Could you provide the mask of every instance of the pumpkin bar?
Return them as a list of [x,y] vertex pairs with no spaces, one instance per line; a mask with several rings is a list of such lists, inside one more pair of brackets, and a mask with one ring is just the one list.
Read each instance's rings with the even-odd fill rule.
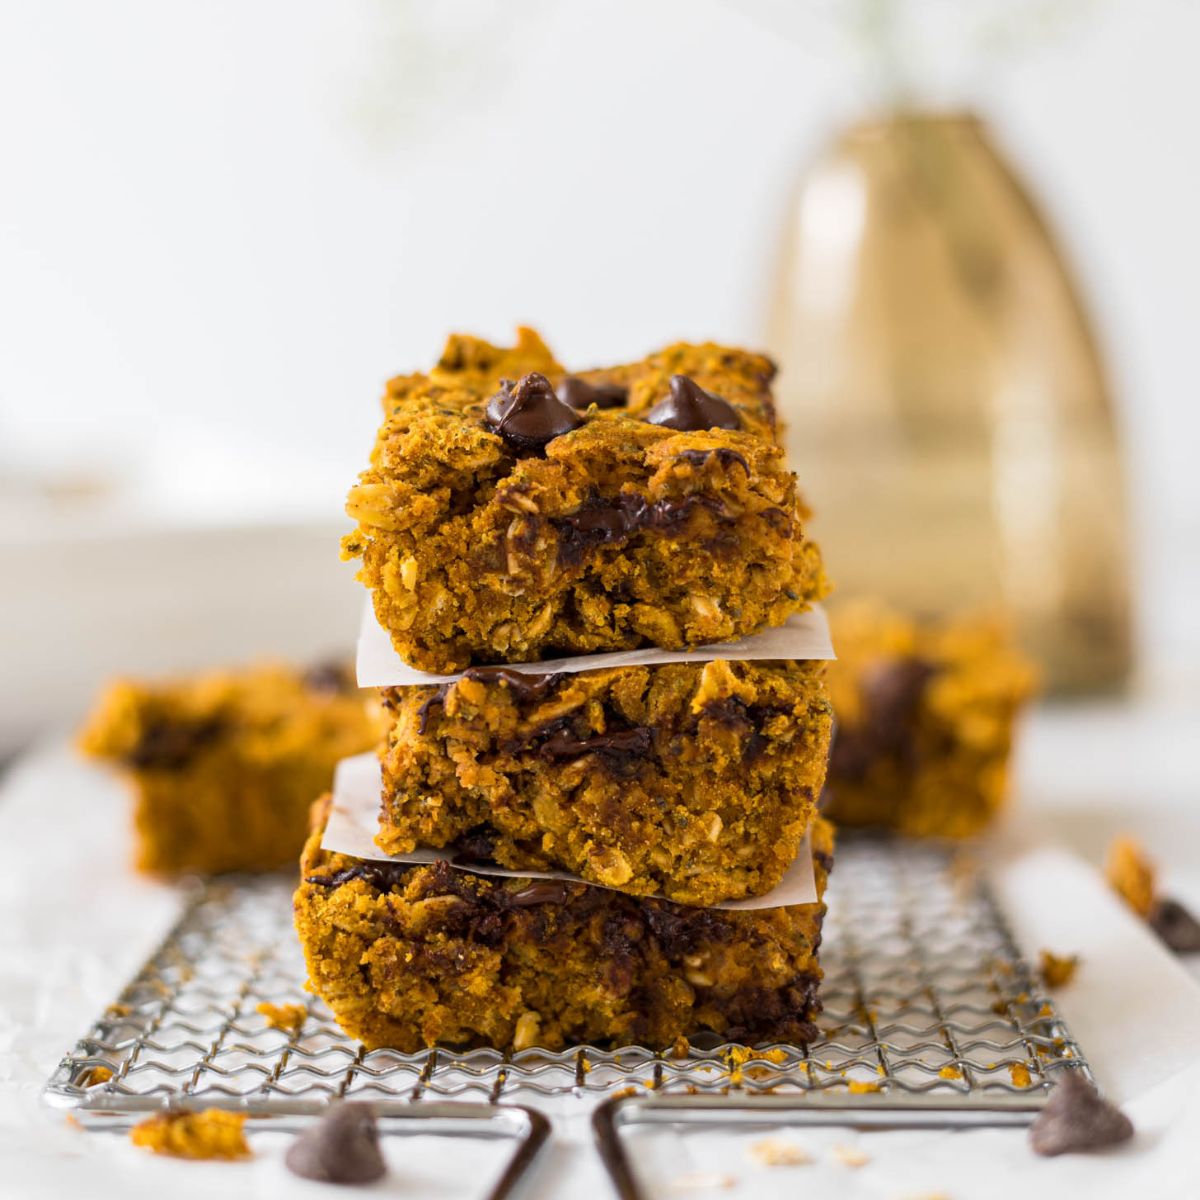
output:
[[[676,1038],[710,1030],[730,1041],[807,1043],[813,1039],[820,969],[816,957],[825,905],[818,903],[749,911],[683,907],[661,899],[638,898],[582,883],[480,876],[447,864],[403,865],[361,860],[320,848],[327,803],[314,807],[315,827],[304,851],[295,903],[296,925],[306,957],[310,988],[321,997],[345,1032],[370,1048],[391,1047],[409,1053],[434,1045],[518,1049],[595,1043],[670,1046]],[[812,828],[817,894],[823,892],[832,858],[832,829],[819,817]]]
[[1014,646],[1004,622],[978,617],[918,621],[875,602],[859,601],[831,613],[832,633],[839,657],[829,668],[829,690],[837,721],[823,804],[824,813],[839,824],[884,826],[912,836],[965,837],[982,831],[1001,810],[1008,790],[1009,763],[1017,718],[1036,687],[1036,670]]
[[418,669],[448,674],[476,665],[651,646],[671,649],[737,638],[780,623],[821,597],[827,589],[818,549],[805,533],[808,514],[778,442],[770,384],[775,367],[763,356],[711,344],[670,346],[638,363],[570,375],[531,330],[521,330],[515,347],[503,349],[471,337],[453,336],[432,371],[391,380],[371,464],[348,495],[347,511],[358,527],[343,540],[343,557],[362,559],[358,577],[371,592],[376,616],[400,655]]
[[351,672],[341,664],[327,664],[305,672],[280,664],[264,664],[239,670],[219,671],[157,684],[121,680],[108,687],[79,738],[84,754],[112,765],[128,780],[134,796],[135,859],[138,869],[154,873],[256,871],[293,868],[308,830],[308,812],[314,800],[330,787],[335,765],[341,758],[374,748],[381,733],[377,698],[355,688]]
[[586,880],[636,895],[661,895],[684,904],[706,905],[764,894],[777,885],[794,858],[814,814],[824,779],[832,721],[820,662],[708,662],[606,669],[581,673],[532,674],[505,668],[471,668],[460,680],[437,687],[395,688],[381,693],[390,727],[380,755],[384,785],[377,845],[389,854],[454,845],[458,856],[520,870],[564,869]]

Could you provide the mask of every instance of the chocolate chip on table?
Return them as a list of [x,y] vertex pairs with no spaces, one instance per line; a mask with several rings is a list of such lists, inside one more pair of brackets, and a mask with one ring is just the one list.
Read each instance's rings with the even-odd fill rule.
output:
[[743,426],[737,410],[724,399],[704,390],[686,375],[673,375],[670,380],[668,397],[654,406],[645,416],[646,422],[680,431],[700,431],[715,428],[738,431]]
[[610,383],[592,383],[576,377],[569,376],[561,381],[557,389],[557,396],[565,404],[576,410],[585,410],[594,403],[600,409],[623,407],[628,403],[628,389],[618,384]]
[[387,1167],[380,1150],[374,1113],[369,1105],[361,1102],[343,1102],[336,1105],[323,1117],[300,1134],[288,1149],[285,1159],[287,1168],[295,1175],[316,1181],[341,1184],[363,1184],[376,1181],[386,1175]]
[[1029,1142],[1036,1153],[1046,1156],[1100,1149],[1126,1141],[1133,1136],[1134,1130],[1131,1122],[1121,1111],[1100,1096],[1094,1085],[1087,1080],[1079,1069],[1059,1070],[1056,1084],[1045,1106],[1029,1129]]
[[501,436],[508,446],[519,453],[541,452],[550,441],[580,426],[584,421],[575,410],[558,398],[547,378],[535,372],[522,377],[515,385],[508,381],[502,381],[501,389],[487,404],[484,423],[487,428]]
[[1148,915],[1147,920],[1151,927],[1169,949],[1178,954],[1200,953],[1200,921],[1178,901],[1167,897],[1156,900]]

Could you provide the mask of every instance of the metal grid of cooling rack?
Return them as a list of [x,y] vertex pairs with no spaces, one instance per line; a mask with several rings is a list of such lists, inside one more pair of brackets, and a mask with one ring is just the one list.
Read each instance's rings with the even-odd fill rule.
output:
[[[842,1111],[920,1108],[967,1113],[1036,1111],[1057,1069],[1088,1069],[1079,1048],[1019,953],[971,854],[926,843],[844,836],[832,882],[822,959],[826,972],[819,1040],[809,1047],[759,1047],[748,1061],[745,1048],[697,1041],[683,1057],[669,1049],[576,1047],[563,1051],[368,1051],[342,1034],[321,1002],[303,992],[303,962],[291,926],[291,885],[279,879],[232,880],[197,886],[178,924],[132,982],[62,1061],[46,1088],[48,1102],[88,1113],[134,1113],[165,1107],[228,1107],[265,1115],[308,1114],[341,1097],[380,1101],[450,1098],[528,1103],[544,1096],[602,1099],[631,1088],[657,1096],[800,1097]],[[306,1018],[294,1034],[273,1029],[256,1008],[263,1003],[305,1005]]]

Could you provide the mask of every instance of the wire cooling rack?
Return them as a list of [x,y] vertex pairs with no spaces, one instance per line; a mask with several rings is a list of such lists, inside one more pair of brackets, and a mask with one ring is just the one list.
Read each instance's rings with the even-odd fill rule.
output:
[[[1056,1069],[1089,1069],[1076,1043],[1018,950],[971,853],[927,843],[843,836],[832,881],[822,960],[826,972],[819,1040],[806,1049],[780,1044],[751,1051],[698,1037],[682,1056],[671,1048],[637,1047],[610,1050],[584,1045],[561,1051],[368,1051],[342,1034],[321,1002],[304,991],[305,968],[291,925],[291,880],[261,878],[196,884],[179,922],[129,985],[61,1062],[46,1089],[48,1102],[87,1114],[132,1114],[165,1107],[227,1107],[265,1116],[312,1113],[337,1098],[385,1101],[452,1098],[525,1103],[547,1097],[607,1098],[619,1095],[748,1098],[768,1095],[767,1107],[779,1108],[785,1096],[804,1097],[808,1110],[938,1112],[970,1124],[982,1113],[1031,1115],[1041,1105]],[[256,1008],[263,1003],[304,1005],[304,1024],[292,1033],[273,1028]]]

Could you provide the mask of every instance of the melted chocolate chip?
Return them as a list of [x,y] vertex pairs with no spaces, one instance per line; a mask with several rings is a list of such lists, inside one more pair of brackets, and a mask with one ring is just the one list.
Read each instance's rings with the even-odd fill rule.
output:
[[507,685],[516,700],[525,703],[543,699],[555,689],[567,673],[562,672],[544,673],[524,672],[505,667],[474,667],[464,672],[464,678],[475,680],[486,683],[501,682]]
[[313,665],[303,674],[303,683],[310,690],[319,693],[333,695],[349,690],[353,687],[353,679],[347,664],[341,660],[331,659]]
[[496,830],[490,825],[484,824],[475,827],[464,834],[454,842],[452,858],[455,865],[486,864],[495,864],[495,842]]
[[444,707],[445,700],[451,685],[447,683],[438,686],[418,707],[418,731],[422,736],[427,733],[429,720],[434,707]]
[[388,1170],[380,1149],[374,1113],[369,1105],[361,1102],[341,1102],[297,1137],[286,1152],[285,1163],[290,1172],[303,1178],[334,1184],[366,1184],[382,1178]]
[[541,756],[552,761],[566,761],[592,753],[597,753],[610,760],[645,758],[653,747],[653,737],[650,728],[641,727],[632,729],[579,738],[566,729],[557,730],[541,744],[538,751]]
[[[687,449],[678,454],[677,458],[693,466],[701,467],[711,458],[715,456],[717,463],[727,470],[734,465],[740,465],[747,475],[750,476],[750,468],[745,458],[739,453],[727,447],[721,447],[714,449],[703,450],[697,449]],[[776,512],[782,511],[775,508]]]
[[1170,898],[1163,898],[1156,901],[1148,916],[1148,922],[1168,948],[1178,954],[1200,953],[1200,923],[1193,914],[1178,901]]
[[612,383],[591,383],[577,377],[568,376],[559,384],[556,394],[563,403],[577,410],[585,410],[594,403],[600,409],[623,407],[628,403],[628,389],[620,385]]
[[136,743],[125,755],[124,760],[128,765],[140,769],[175,771],[185,768],[199,751],[218,737],[227,728],[225,723],[219,716],[193,721],[167,719],[149,722]]
[[547,903],[561,904],[566,901],[570,893],[566,882],[557,880],[534,880],[516,892],[506,892],[507,904],[516,907],[530,907]]
[[413,867],[408,864],[361,861],[352,867],[346,868],[332,875],[316,875],[307,877],[305,882],[321,887],[338,887],[350,882],[361,879],[371,887],[379,891],[388,891],[394,886],[401,884]]
[[853,780],[862,780],[876,761],[888,757],[898,757],[906,767],[911,765],[916,753],[914,738],[915,721],[926,687],[937,671],[936,664],[914,657],[879,664],[865,672],[860,683],[863,711],[861,722],[852,728],[839,724],[835,731],[830,760],[830,776]]
[[653,407],[644,418],[647,422],[679,431],[700,431],[716,428],[736,431],[743,427],[738,411],[724,399],[704,390],[686,375],[673,375],[670,381],[668,397]]
[[1030,1145],[1036,1153],[1046,1156],[1104,1148],[1128,1140],[1134,1133],[1133,1125],[1119,1109],[1103,1099],[1078,1068],[1058,1071],[1057,1081],[1045,1106],[1028,1130]]
[[575,513],[554,522],[559,538],[558,560],[562,566],[578,565],[588,550],[596,546],[620,542],[641,529],[671,529],[682,525],[695,510],[705,508],[720,522],[731,524],[736,520],[720,502],[709,496],[693,495],[677,500],[661,500],[650,503],[636,493],[622,493],[612,501],[593,496]]
[[548,380],[543,375],[532,373],[524,376],[514,385],[507,381],[502,381],[501,390],[488,402],[484,422],[485,426],[502,437],[506,444],[517,453],[540,453],[550,441],[580,426],[584,422],[576,411],[558,398]]

